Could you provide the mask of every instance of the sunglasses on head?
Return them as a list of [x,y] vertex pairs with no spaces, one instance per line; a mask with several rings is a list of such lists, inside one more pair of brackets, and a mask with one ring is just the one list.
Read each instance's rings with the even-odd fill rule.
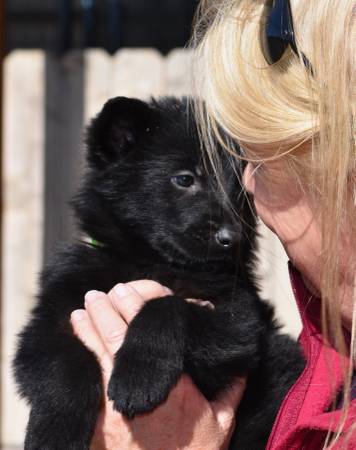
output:
[[292,49],[296,55],[301,56],[306,67],[312,72],[311,64],[303,53],[299,52],[296,45],[291,8],[289,0],[269,0],[266,4],[267,15],[266,13],[267,20],[262,30],[262,51],[267,63],[271,65],[278,62],[281,59],[288,47]]

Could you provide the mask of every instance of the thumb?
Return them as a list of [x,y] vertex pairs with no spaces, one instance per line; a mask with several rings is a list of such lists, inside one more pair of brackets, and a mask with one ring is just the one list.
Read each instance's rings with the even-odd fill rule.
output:
[[230,429],[233,426],[235,417],[236,411],[242,399],[246,386],[246,377],[240,377],[235,379],[231,385],[218,396],[215,400],[211,402],[211,407],[221,427],[226,430]]

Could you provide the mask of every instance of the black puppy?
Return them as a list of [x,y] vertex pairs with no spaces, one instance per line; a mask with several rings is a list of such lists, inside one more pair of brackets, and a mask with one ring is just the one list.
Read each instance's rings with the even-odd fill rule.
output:
[[[238,426],[229,448],[239,450],[264,448],[280,403],[302,369],[303,361],[296,343],[286,336],[278,334],[278,327],[273,320],[273,310],[259,298],[254,277],[255,221],[231,164],[223,163],[225,189],[229,202],[220,193],[213,176],[207,174],[203,163],[196,125],[187,113],[187,102],[170,98],[148,103],[124,97],[108,101],[88,130],[88,172],[74,205],[82,230],[100,244],[76,243],[57,253],[43,273],[38,303],[27,326],[21,334],[14,369],[21,394],[29,401],[31,408],[25,444],[25,450],[84,450],[89,448],[103,393],[100,368],[94,354],[85,348],[73,334],[69,321],[70,312],[83,306],[84,293],[92,289],[109,291],[116,283],[145,278],[152,279],[170,287],[176,294],[147,303],[131,323],[124,343],[116,357],[108,394],[116,409],[130,418],[137,414],[152,410],[165,399],[181,375],[187,372],[208,400],[212,399],[238,375],[248,374],[248,387],[238,411]],[[186,302],[185,298],[205,299],[214,304],[214,310]],[[230,213],[230,202],[237,213],[237,219]]]

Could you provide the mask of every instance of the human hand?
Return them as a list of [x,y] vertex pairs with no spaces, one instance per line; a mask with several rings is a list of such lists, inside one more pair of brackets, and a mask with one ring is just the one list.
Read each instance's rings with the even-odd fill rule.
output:
[[[245,379],[238,379],[230,389],[213,402],[208,402],[194,385],[188,376],[183,376],[171,392],[167,400],[150,413],[138,416],[130,421],[114,410],[106,395],[103,401],[103,406],[98,419],[91,447],[92,450],[148,450],[199,449],[211,450],[227,448],[234,427],[235,411],[241,399],[245,386]],[[74,311],[71,319],[74,331],[84,344],[96,354],[103,372],[104,392],[107,392],[107,386],[112,372],[114,355],[122,344],[129,323],[145,303],[151,299],[170,295],[169,291],[157,283],[146,280],[140,280],[116,287],[107,295],[100,292],[91,292],[86,295],[85,310]]]

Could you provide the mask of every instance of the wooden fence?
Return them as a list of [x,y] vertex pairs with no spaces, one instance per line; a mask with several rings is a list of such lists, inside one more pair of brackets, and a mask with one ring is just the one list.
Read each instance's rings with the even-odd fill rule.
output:
[[[33,303],[38,274],[42,264],[56,241],[67,239],[74,232],[70,213],[66,203],[78,180],[82,163],[81,141],[83,124],[98,111],[108,98],[118,95],[133,96],[146,99],[151,96],[172,95],[180,96],[190,92],[189,74],[192,56],[186,50],[174,50],[165,58],[154,50],[122,50],[111,57],[102,50],[92,50],[81,53],[72,53],[58,59],[39,50],[15,51],[6,57],[4,71],[4,222],[3,233],[2,338],[1,342],[2,398],[0,420],[2,445],[21,446],[27,418],[26,405],[16,396],[11,374],[11,362],[14,352],[16,335],[26,321]],[[298,334],[300,325],[293,301],[286,268],[286,257],[279,243],[267,229],[261,227],[260,266],[264,296],[272,300],[277,306],[277,314],[287,331],[294,335]]]

